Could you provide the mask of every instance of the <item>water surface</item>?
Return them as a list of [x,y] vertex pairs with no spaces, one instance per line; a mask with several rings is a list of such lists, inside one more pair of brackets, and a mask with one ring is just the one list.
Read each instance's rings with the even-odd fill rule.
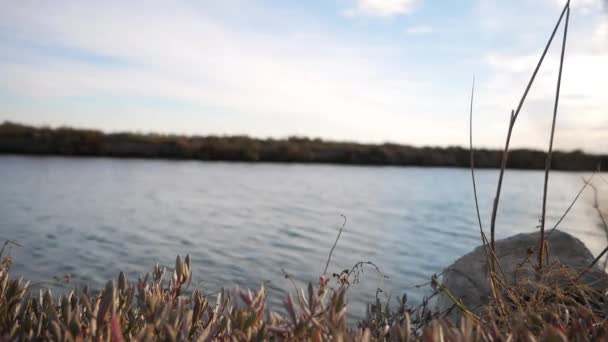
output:
[[[479,233],[473,202],[470,171],[466,169],[434,168],[364,167],[323,165],[226,163],[212,162],[0,156],[0,239],[16,239],[23,247],[10,250],[15,259],[14,272],[49,286],[59,287],[53,277],[71,274],[72,286],[100,287],[122,269],[133,280],[151,269],[156,262],[171,267],[176,255],[190,254],[194,271],[194,284],[210,293],[224,286],[256,287],[265,284],[269,290],[269,301],[273,307],[281,303],[291,285],[283,276],[282,270],[292,274],[299,285],[318,279],[342,221],[341,214],[347,217],[346,227],[333,256],[329,272],[338,272],[360,261],[371,261],[380,266],[387,279],[369,267],[350,295],[353,317],[360,317],[379,287],[385,295],[400,295],[409,286],[428,281],[430,276],[479,244]],[[536,230],[541,206],[543,173],[539,171],[507,171],[502,202],[498,218],[498,237]],[[584,241],[595,255],[607,244],[605,234],[591,205],[593,196],[590,190],[582,196],[561,227]],[[566,209],[582,185],[582,173],[552,172],[549,192],[548,222],[551,226]],[[488,222],[497,174],[497,170],[478,170],[477,175],[483,223]],[[409,299],[419,302],[423,289],[409,289]],[[608,186],[598,182],[601,191],[605,194]]]

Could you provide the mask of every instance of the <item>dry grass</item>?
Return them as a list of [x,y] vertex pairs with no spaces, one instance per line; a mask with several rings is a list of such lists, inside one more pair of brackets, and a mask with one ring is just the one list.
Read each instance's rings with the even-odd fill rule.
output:
[[[466,317],[457,324],[444,318],[445,313],[432,312],[428,300],[418,306],[409,306],[405,295],[397,300],[397,308],[391,311],[388,304],[377,300],[369,309],[368,317],[356,326],[348,326],[346,320],[348,306],[347,297],[354,272],[330,280],[322,274],[317,285],[309,284],[307,289],[288,296],[285,300],[285,317],[269,311],[266,306],[266,295],[263,287],[253,292],[247,290],[221,291],[214,300],[195,289],[189,296],[183,294],[192,277],[189,258],[177,258],[174,270],[170,275],[157,265],[151,274],[130,283],[122,272],[115,281],[109,281],[103,290],[95,294],[86,289],[55,297],[49,292],[32,293],[28,282],[10,277],[11,257],[5,257],[0,266],[0,339],[5,340],[117,341],[130,340],[167,341],[187,340],[194,341],[229,340],[238,341],[266,340],[419,341],[512,341],[516,340],[595,341],[608,338],[608,297],[575,280],[577,274],[559,265],[548,265],[541,286],[520,285],[505,289],[503,308],[490,302],[479,317]],[[436,290],[435,294],[445,291],[434,277],[431,284]]]

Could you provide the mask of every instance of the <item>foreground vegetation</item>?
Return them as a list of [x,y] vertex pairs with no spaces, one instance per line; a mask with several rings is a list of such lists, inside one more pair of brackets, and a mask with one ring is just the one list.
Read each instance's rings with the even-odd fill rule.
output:
[[[459,305],[456,299],[452,310],[464,310],[464,317],[461,322],[455,323],[444,318],[447,313],[432,312],[427,301],[416,307],[409,306],[405,296],[396,300],[397,307],[391,312],[388,303],[378,301],[370,307],[368,317],[355,326],[347,327],[346,320],[348,313],[347,294],[353,280],[353,272],[345,272],[330,279],[322,274],[317,285],[309,284],[308,289],[285,299],[285,316],[267,310],[264,287],[252,293],[248,290],[221,291],[214,299],[195,290],[188,295],[184,295],[192,278],[189,258],[178,258],[171,275],[157,265],[151,274],[131,284],[122,272],[115,281],[109,281],[102,291],[92,292],[85,288],[56,297],[50,291],[33,293],[28,282],[10,276],[12,258],[4,257],[0,266],[0,340],[111,341],[137,340],[156,341],[202,341],[221,340],[244,341],[262,340],[413,341],[533,341],[537,339],[551,341],[587,341],[608,340],[608,297],[577,282],[576,275],[557,265],[544,272],[559,272],[561,281],[566,279],[570,285],[563,287],[549,281],[535,288],[504,285],[500,301],[491,301],[478,317]],[[434,277],[430,284],[436,294],[447,295],[449,290],[443,288]],[[558,279],[553,276],[546,279]]]
[[[392,144],[371,145],[341,142],[331,142],[314,139],[293,137],[285,140],[259,139],[242,136],[209,136],[205,137],[147,134],[119,133],[106,134],[100,131],[63,128],[34,127],[7,122],[0,125],[0,153],[47,155],[128,157],[149,158],[188,159],[219,161],[329,163],[366,165],[440,166],[470,167],[469,150],[461,147],[440,148],[436,147],[416,147]],[[594,170],[599,163],[608,164],[608,155],[591,155],[578,151],[553,153],[552,170]],[[511,150],[507,167],[521,169],[545,169],[545,153],[541,151],[527,150]],[[483,168],[496,168],[501,165],[502,151],[481,149],[476,151],[476,166]]]

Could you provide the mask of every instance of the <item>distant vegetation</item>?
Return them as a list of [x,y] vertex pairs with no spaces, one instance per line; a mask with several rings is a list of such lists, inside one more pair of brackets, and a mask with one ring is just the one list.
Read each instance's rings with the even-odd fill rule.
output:
[[[181,159],[190,159],[214,161],[275,162],[326,163],[363,165],[435,166],[470,167],[469,149],[459,147],[415,147],[388,143],[375,145],[346,142],[334,142],[298,137],[291,137],[287,139],[260,139],[243,136],[191,136],[125,133],[115,133],[107,134],[100,131],[66,128],[33,127],[4,121],[0,126],[0,153],[44,155],[91,156]],[[599,164],[608,165],[608,155],[596,155],[586,154],[580,151],[553,153],[552,169],[561,170],[595,170]],[[545,169],[545,152],[525,149],[509,151],[508,167],[520,169]],[[475,160],[476,167],[485,168],[495,168],[500,166],[503,151],[481,149],[476,151]]]

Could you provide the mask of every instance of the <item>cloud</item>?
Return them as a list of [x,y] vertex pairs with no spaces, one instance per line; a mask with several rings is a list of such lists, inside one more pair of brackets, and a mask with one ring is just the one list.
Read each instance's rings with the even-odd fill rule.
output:
[[[33,11],[33,3],[13,3],[0,14],[0,31],[9,32],[21,40],[10,44],[15,61],[0,61],[0,89],[17,96],[29,98],[34,102],[53,102],[95,97],[99,103],[94,112],[100,112],[99,106],[112,111],[111,105],[119,98],[143,99],[139,102],[129,100],[132,111],[145,112],[147,100],[172,102],[191,109],[187,114],[173,119],[171,109],[164,118],[142,121],[138,124],[152,130],[186,130],[193,133],[241,133],[273,136],[296,133],[342,139],[358,139],[370,141],[401,140],[404,134],[413,141],[425,135],[415,125],[425,118],[416,118],[416,114],[428,111],[425,99],[428,86],[409,76],[407,68],[396,68],[381,48],[366,46],[309,30],[274,32],[257,32],[220,22],[203,11],[183,4],[147,6],[145,11],[139,10],[143,3],[107,3],[91,8],[91,4],[75,1],[66,6],[45,4]],[[53,51],[65,49],[82,52],[76,60],[48,55],[49,46]],[[85,56],[108,56],[125,63],[114,65],[101,65],[92,62]],[[56,117],[54,124],[61,123],[62,113],[37,108],[30,116]],[[83,109],[78,122],[85,121],[88,108]],[[6,107],[0,110],[0,116],[8,115]],[[18,56],[29,56],[26,63]],[[139,129],[135,126],[121,129]],[[156,107],[149,112],[159,112]]]
[[418,1],[416,0],[356,0],[356,6],[347,11],[347,15],[356,16],[356,15],[378,17],[389,17],[409,14],[413,12]]
[[[427,145],[461,145],[466,143],[467,90],[471,73],[476,72],[479,82],[476,144],[480,146],[500,147],[509,112],[521,93],[559,8],[549,4],[521,19],[518,13],[493,12],[507,23],[516,23],[486,37],[492,42],[490,52],[476,21],[461,17],[463,29],[472,34],[462,35],[444,29],[429,43],[403,38],[403,31],[387,37],[385,28],[376,32],[365,26],[367,37],[354,33],[360,23],[344,19],[350,30],[330,30],[313,15],[311,19],[299,11],[271,12],[278,9],[254,5],[251,1],[242,1],[242,6],[256,6],[238,11],[249,15],[234,14],[233,0],[219,11],[208,7],[219,2],[151,2],[145,1],[89,3],[78,1],[53,3],[23,1],[7,3],[0,15],[0,119],[57,125],[66,124],[112,130],[141,130],[195,134],[220,133],[280,136],[299,134],[335,139],[376,142],[389,141]],[[561,132],[576,132],[558,140],[562,147],[606,152],[606,147],[592,141],[587,131],[607,124],[599,118],[608,107],[600,89],[605,89],[608,23],[603,19],[573,15],[558,126]],[[554,89],[555,52],[553,48],[519,122],[514,146],[545,147],[544,131]],[[530,32],[532,44],[522,44],[518,37]],[[430,29],[412,26],[410,34],[422,34]],[[542,23],[533,31],[525,19]],[[606,130],[594,129],[595,136],[606,135]]]
[[591,37],[591,41],[593,45],[593,51],[600,53],[604,52],[608,52],[608,20],[598,23],[596,28]]
[[429,34],[433,32],[433,27],[426,25],[419,25],[421,26],[416,26],[408,27],[405,32],[410,35],[424,35]]
[[[608,52],[606,40],[597,38],[604,36],[605,23],[598,22],[591,34],[590,44],[571,44],[566,53],[558,114],[556,147],[568,149],[578,145],[588,151],[606,152],[605,147],[600,147],[598,143],[608,138],[608,131],[605,127],[608,107],[608,99],[605,95],[606,80],[608,80]],[[540,55],[540,51],[523,53],[488,53],[483,60],[490,68],[492,76],[481,92],[488,94],[500,94],[500,100],[485,98],[480,101],[486,110],[496,110],[499,106],[505,112],[515,107]],[[546,144],[545,133],[549,131],[551,114],[553,110],[553,105],[558,68],[558,56],[560,40],[556,40],[550,54],[546,57],[525,104],[518,125],[525,133],[526,144],[536,141],[539,146]]]
[[[492,42],[492,47],[483,53],[479,67],[484,70],[476,91],[477,106],[480,116],[485,115],[496,119],[495,113],[503,113],[504,123],[508,121],[509,112],[516,107],[565,2],[558,0],[535,1],[517,0],[506,2],[495,0],[480,0],[476,7],[475,17],[479,19],[480,36]],[[608,78],[608,30],[608,25],[599,7],[602,0],[580,0],[572,3],[562,86],[557,119],[556,147],[562,149],[580,148],[592,152],[606,153],[606,148],[599,142],[608,139],[608,132],[605,128],[608,109],[608,100],[602,93]],[[563,30],[563,25],[558,32],[521,112],[515,130],[513,143],[515,147],[547,148],[556,84],[559,56]],[[500,126],[493,126],[488,118],[484,128],[499,132]]]
[[[581,14],[593,14],[599,12],[601,9],[603,4],[607,0],[579,0],[575,1],[570,1],[570,7],[572,11],[576,11]],[[562,8],[565,6],[567,0],[551,0],[557,7]]]

